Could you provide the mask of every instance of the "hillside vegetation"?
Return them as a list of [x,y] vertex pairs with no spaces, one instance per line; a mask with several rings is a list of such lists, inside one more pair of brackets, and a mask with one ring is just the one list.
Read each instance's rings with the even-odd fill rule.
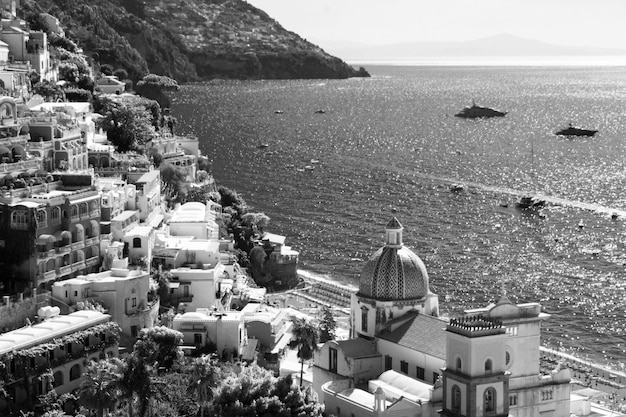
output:
[[241,0],[23,0],[23,17],[45,11],[58,18],[65,29],[67,36],[77,42],[87,56],[92,57],[97,64],[108,64],[115,68],[124,68],[135,82],[148,72],[168,76],[182,82],[219,78],[252,79],[345,78],[356,76],[368,76],[364,69],[358,71],[292,32],[286,30],[264,12]]

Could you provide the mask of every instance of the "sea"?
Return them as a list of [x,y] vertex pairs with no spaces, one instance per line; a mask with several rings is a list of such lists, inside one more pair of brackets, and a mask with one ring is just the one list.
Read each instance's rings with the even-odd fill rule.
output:
[[[286,236],[286,243],[300,253],[300,272],[356,287],[365,262],[384,244],[385,225],[395,215],[404,227],[403,242],[426,263],[431,291],[439,295],[441,313],[452,318],[467,309],[486,306],[505,294],[516,303],[539,302],[550,317],[543,322],[542,345],[623,370],[626,356],[626,164],[626,67],[582,65],[557,66],[475,65],[369,65],[370,78],[331,80],[213,81],[182,86],[173,99],[172,110],[177,119],[176,133],[197,135],[202,153],[212,161],[212,172],[218,184],[239,192],[252,212],[263,212],[272,219],[266,230]],[[471,102],[508,112],[501,118],[467,120],[453,116]],[[553,134],[570,123],[599,131],[595,137],[565,138]],[[516,199],[527,194],[538,194],[548,202],[542,210],[526,211],[515,207]],[[462,186],[462,191],[450,191],[453,184]]]

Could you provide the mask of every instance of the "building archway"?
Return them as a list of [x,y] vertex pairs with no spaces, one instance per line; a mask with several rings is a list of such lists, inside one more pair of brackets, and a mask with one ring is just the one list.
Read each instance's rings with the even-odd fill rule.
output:
[[69,376],[69,380],[72,381],[76,380],[76,379],[80,378],[81,374],[82,374],[81,367],[79,364],[75,364],[70,370]]

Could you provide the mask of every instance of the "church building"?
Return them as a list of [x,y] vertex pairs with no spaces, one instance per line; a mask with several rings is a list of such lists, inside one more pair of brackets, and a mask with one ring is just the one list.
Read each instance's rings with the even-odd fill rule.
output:
[[566,369],[556,370],[547,375],[541,374],[539,367],[540,325],[549,315],[542,313],[539,303],[514,304],[505,296],[485,308],[466,311],[462,317],[445,320],[439,317],[438,296],[430,290],[428,273],[422,260],[403,244],[403,227],[395,217],[387,224],[385,231],[385,245],[374,253],[364,267],[360,277],[359,289],[351,298],[351,339],[328,341],[315,353],[313,371],[313,387],[328,412],[340,417],[374,416],[457,417],[490,416],[541,417],[569,417],[570,372]]

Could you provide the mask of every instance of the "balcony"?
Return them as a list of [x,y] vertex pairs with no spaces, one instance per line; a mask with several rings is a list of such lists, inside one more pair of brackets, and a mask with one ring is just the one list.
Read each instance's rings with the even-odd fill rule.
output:
[[56,273],[53,269],[52,271],[48,271],[44,273],[41,273],[37,274],[37,278],[38,282],[45,282],[56,279]]
[[57,277],[62,277],[66,275],[69,275],[72,271],[72,267],[68,265],[69,266],[64,266],[59,268],[58,270]]
[[85,247],[85,243],[82,241],[77,241],[79,242],[75,242],[70,245],[72,251],[80,249],[82,249]]
[[91,246],[98,245],[100,241],[99,236],[94,236],[96,237],[91,237],[84,240],[84,246],[87,247]]
[[86,265],[84,261],[80,261],[71,265],[71,271],[74,272],[81,270],[86,268]]
[[93,266],[98,265],[99,261],[99,257],[97,256],[93,257],[92,257],[85,260],[85,263],[86,267],[90,267]]
[[15,230],[28,230],[29,225],[27,224],[29,223],[22,223],[12,222],[11,224],[11,228]]
[[70,253],[72,249],[71,250],[71,246],[67,245],[56,248],[58,249],[57,250],[57,253],[62,254]]
[[39,253],[39,257],[42,258],[56,257],[56,251],[55,249],[51,249],[51,250],[44,251],[40,251]]

